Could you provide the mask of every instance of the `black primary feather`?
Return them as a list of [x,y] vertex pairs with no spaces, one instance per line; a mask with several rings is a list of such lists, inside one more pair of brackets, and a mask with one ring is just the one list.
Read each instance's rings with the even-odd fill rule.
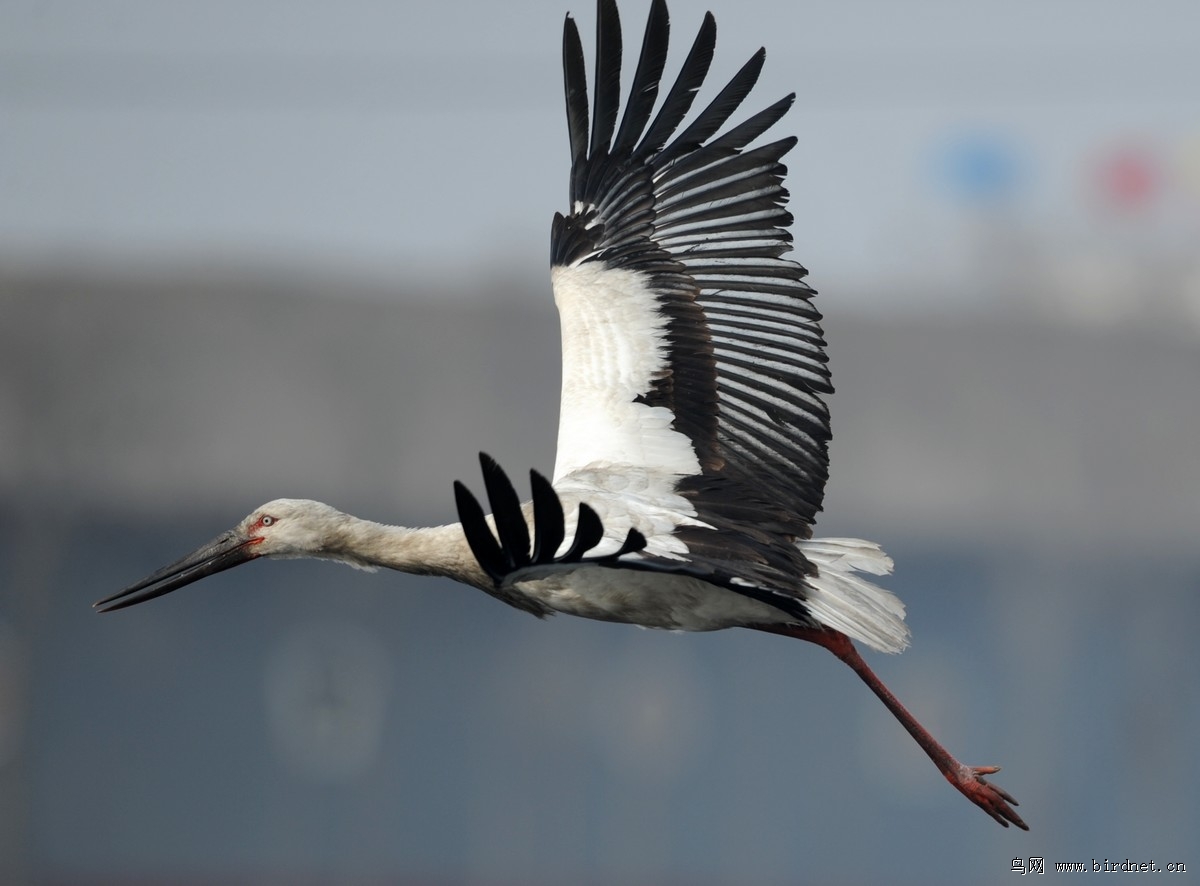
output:
[[646,538],[635,529],[630,529],[619,549],[613,553],[589,558],[587,554],[604,540],[604,526],[596,511],[585,503],[580,503],[575,536],[569,549],[561,556],[554,556],[565,538],[565,517],[559,497],[548,480],[538,472],[530,471],[533,502],[534,543],[531,554],[529,527],[517,494],[503,469],[488,454],[480,453],[480,459],[496,531],[494,536],[482,507],[472,493],[459,480],[454,483],[457,510],[468,545],[481,568],[498,588],[508,576],[528,567],[558,564],[583,563],[611,566],[625,566],[617,560],[627,554],[640,552],[646,545]]
[[521,502],[512,484],[502,468],[487,453],[480,453],[480,461],[489,503],[492,509],[499,542],[509,573],[530,564],[530,543],[529,528],[521,508]]
[[469,547],[483,571],[496,582],[505,574],[506,568],[504,553],[487,525],[485,513],[478,501],[462,482],[455,480],[454,485],[456,507]]
[[570,547],[560,560],[564,562],[576,561],[582,558],[586,552],[597,545],[603,539],[603,524],[595,510],[582,502],[579,507],[575,537]]
[[553,556],[563,542],[565,535],[565,519],[561,503],[549,480],[535,470],[531,470],[530,476],[534,514],[535,543],[532,558],[534,562],[542,562],[545,558]]
[[634,153],[636,159],[643,160],[660,150],[687,114],[708,72],[715,51],[716,29],[715,19],[711,13],[706,13],[700,29],[678,75],[654,121]]
[[630,99],[613,146],[613,154],[620,154],[632,151],[650,118],[658,93],[659,86],[666,59],[669,35],[669,18],[665,0],[654,0],[651,7],[638,64],[630,90]]
[[607,154],[618,117],[620,100],[620,75],[622,56],[622,36],[618,11],[615,0],[599,0],[596,43],[597,79],[594,96],[593,121],[589,152],[593,156]]
[[[564,25],[563,58],[566,110],[572,166],[572,170],[582,169],[587,153],[589,123],[588,112],[588,91],[585,62],[580,35],[573,19],[568,15]],[[573,182],[570,190],[573,194],[575,187]]]

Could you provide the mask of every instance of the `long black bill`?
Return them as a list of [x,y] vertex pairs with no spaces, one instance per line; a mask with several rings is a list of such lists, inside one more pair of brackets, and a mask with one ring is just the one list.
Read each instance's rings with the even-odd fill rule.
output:
[[109,612],[121,609],[164,595],[205,577],[228,569],[258,557],[254,550],[253,541],[231,530],[176,562],[161,569],[139,582],[95,603],[94,607],[100,612]]

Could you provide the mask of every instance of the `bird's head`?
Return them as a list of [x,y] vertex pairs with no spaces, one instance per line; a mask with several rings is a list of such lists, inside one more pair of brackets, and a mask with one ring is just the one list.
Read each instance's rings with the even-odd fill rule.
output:
[[100,612],[114,611],[169,593],[205,577],[261,557],[287,558],[327,556],[329,543],[341,513],[320,502],[290,499],[278,499],[262,505],[231,529],[184,557],[117,593],[94,604]]

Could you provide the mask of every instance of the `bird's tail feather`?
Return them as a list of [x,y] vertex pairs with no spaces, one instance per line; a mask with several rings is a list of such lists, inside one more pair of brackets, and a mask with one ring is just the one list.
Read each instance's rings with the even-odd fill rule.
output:
[[797,542],[805,557],[817,567],[818,574],[808,579],[811,592],[806,604],[812,616],[819,622],[879,651],[893,653],[901,651],[909,645],[910,632],[904,621],[905,607],[898,597],[866,580],[856,573],[883,575],[891,573],[893,561],[874,543],[858,539],[836,538],[817,538]]

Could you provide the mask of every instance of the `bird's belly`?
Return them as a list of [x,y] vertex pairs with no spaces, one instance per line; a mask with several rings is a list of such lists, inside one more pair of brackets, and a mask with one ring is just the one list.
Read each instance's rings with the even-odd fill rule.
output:
[[550,576],[516,583],[517,589],[555,611],[580,617],[641,625],[645,627],[687,631],[707,631],[745,625],[794,622],[795,618],[772,606],[692,577],[598,567],[593,566],[556,573]]

